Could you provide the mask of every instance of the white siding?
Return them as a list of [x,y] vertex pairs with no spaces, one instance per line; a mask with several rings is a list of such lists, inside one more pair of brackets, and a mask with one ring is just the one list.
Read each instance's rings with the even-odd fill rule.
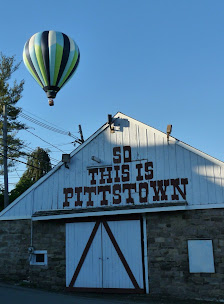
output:
[[[121,260],[102,222],[100,224],[79,272],[77,278],[72,286],[70,286],[72,279],[84,250],[95,225],[95,222],[85,222],[81,223],[72,223],[66,224],[66,287],[107,288],[122,288],[133,289],[135,288]],[[126,221],[109,221],[108,224],[126,262],[140,289],[144,289],[143,280],[142,249],[141,246],[141,229],[139,220],[128,220]]]
[[[66,286],[68,287],[71,281],[75,271],[92,231],[95,224],[94,222],[87,222],[83,223],[74,223],[66,224]],[[102,286],[102,260],[100,260],[101,254],[101,232],[99,228],[95,236],[91,246],[84,262],[73,287],[85,287],[98,288]]]
[[[113,234],[115,239],[123,254],[140,288],[143,289],[143,270],[142,261],[141,234],[140,220],[131,220],[129,221],[108,221],[108,224]],[[102,231],[103,247],[103,276],[104,288],[134,288],[133,284],[128,276],[127,272],[124,267],[104,227],[103,227]]]
[[[75,187],[82,187],[81,199],[83,203],[82,207],[76,207],[77,208],[87,208],[88,194],[84,194],[84,187],[96,186],[96,190],[100,184],[100,174],[98,174],[95,185],[91,185],[91,175],[87,173],[89,167],[114,166],[113,161],[113,147],[131,146],[132,162],[128,163],[129,167],[130,181],[127,183],[136,183],[137,190],[131,190],[135,205],[144,204],[139,202],[139,183],[136,179],[136,163],[142,163],[144,168],[145,162],[153,162],[153,179],[142,181],[147,183],[149,191],[147,204],[156,203],[182,202],[186,201],[190,205],[224,204],[224,194],[223,190],[224,182],[224,164],[207,155],[188,146],[171,137],[168,144],[166,134],[119,113],[115,124],[115,132],[111,133],[109,127],[105,127],[82,146],[72,153],[72,157],[68,170],[61,163],[57,170],[41,181],[32,187],[31,192],[27,191],[27,194],[22,196],[5,211],[0,214],[0,218],[12,216],[31,216],[35,211],[46,210],[64,209],[63,204],[65,197],[63,193],[63,188],[72,188],[74,192],[73,198],[69,199],[70,204],[69,208],[75,208],[75,199],[76,201]],[[188,178],[188,183],[186,186],[186,200],[176,191],[180,199],[172,199],[173,188],[170,184],[166,189],[167,200],[153,201],[154,191],[150,185],[150,181],[169,180],[179,178]],[[116,207],[113,203],[113,190],[115,172],[113,167],[113,182],[110,184],[111,188],[111,193],[106,193],[108,205]],[[94,207],[100,207],[103,193],[96,194],[98,195],[93,194]],[[121,181],[121,205],[126,205],[126,200],[128,195],[128,191],[122,191],[122,187],[126,183]],[[99,164],[91,159],[92,156],[98,157],[102,161]],[[183,185],[180,186],[183,192]]]

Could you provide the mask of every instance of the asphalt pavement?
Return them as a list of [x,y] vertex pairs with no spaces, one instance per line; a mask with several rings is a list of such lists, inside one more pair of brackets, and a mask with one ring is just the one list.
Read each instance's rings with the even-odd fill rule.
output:
[[12,304],[16,303],[21,304],[25,304],[29,303],[36,304],[98,304],[147,304],[206,304],[210,304],[213,302],[202,301],[166,299],[153,298],[147,295],[142,295],[106,294],[91,294],[87,293],[83,294],[59,292],[53,292],[37,289],[8,284],[0,283],[0,304]]

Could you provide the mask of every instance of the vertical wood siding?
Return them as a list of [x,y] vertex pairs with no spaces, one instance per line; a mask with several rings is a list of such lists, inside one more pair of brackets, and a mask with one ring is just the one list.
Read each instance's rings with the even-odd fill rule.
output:
[[[88,240],[95,224],[94,222],[88,222],[86,223],[76,223],[66,224],[66,286],[68,287],[72,279],[75,270],[80,260]],[[100,260],[101,254],[101,232],[102,231],[98,230],[89,251],[75,283],[74,287],[86,287],[97,288],[101,287],[102,283],[102,261]]]
[[[109,288],[120,289],[135,289],[128,273],[123,264],[121,259],[104,226],[103,223],[100,224],[79,272],[77,277],[70,287],[73,276],[80,262],[82,255],[95,225],[95,222],[83,222],[81,223],[72,223],[66,224],[66,287],[96,288],[111,289]],[[129,220],[127,221],[108,221],[107,223],[130,269],[137,283],[139,289],[144,289],[143,282],[142,247],[141,246],[141,229],[139,220]]]
[[[220,162],[213,160],[212,158],[204,157],[199,153],[195,153],[188,149],[180,145],[178,141],[172,138],[167,142],[166,134],[132,119],[124,115],[120,114],[120,118],[115,121],[115,132],[111,133],[109,127],[105,129],[78,152],[73,156],[69,165],[69,169],[62,166],[42,183],[25,196],[19,202],[6,212],[3,216],[29,216],[36,211],[45,210],[64,209],[63,204],[65,197],[63,190],[65,188],[72,188],[74,192],[73,198],[68,200],[70,204],[69,208],[75,208],[75,200],[76,200],[75,187],[85,187],[90,186],[91,177],[87,168],[93,166],[113,166],[113,147],[131,146],[132,157],[132,161],[129,165],[130,169],[130,183],[136,183],[136,164],[148,161],[153,162],[153,181],[168,180],[179,178],[188,178],[186,201],[191,205],[220,204],[224,203],[224,165]],[[101,207],[100,202],[102,199],[102,192],[98,195],[92,195],[94,202],[94,207]],[[86,204],[88,195],[83,190],[80,197],[83,202],[82,207],[78,206],[76,208],[87,208]],[[161,203],[171,202],[171,197],[173,193],[173,189],[169,185],[166,192],[168,199]],[[139,192],[137,187],[136,192],[131,190],[136,205],[143,204],[139,202]],[[147,181],[149,188],[149,196],[148,203],[153,203],[152,197],[154,193],[149,181]],[[107,193],[108,205],[113,207],[113,192],[111,189],[111,194]],[[121,193],[122,200],[120,205],[126,205],[127,191]],[[91,159],[92,156],[98,157],[102,162],[99,164]],[[179,194],[179,199],[173,202],[185,201]],[[94,186],[100,186],[98,177]],[[113,180],[111,187],[116,183]],[[121,180],[121,189],[124,183]]]

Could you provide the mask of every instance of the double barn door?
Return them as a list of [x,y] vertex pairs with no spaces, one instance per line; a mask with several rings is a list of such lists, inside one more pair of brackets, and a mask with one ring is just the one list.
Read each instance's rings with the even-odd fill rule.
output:
[[66,286],[71,290],[75,289],[80,290],[92,291],[96,290],[133,292],[139,293],[144,292],[143,275],[142,249],[141,234],[141,224],[139,219],[133,220],[109,220],[101,219],[96,221],[68,223],[66,225]]

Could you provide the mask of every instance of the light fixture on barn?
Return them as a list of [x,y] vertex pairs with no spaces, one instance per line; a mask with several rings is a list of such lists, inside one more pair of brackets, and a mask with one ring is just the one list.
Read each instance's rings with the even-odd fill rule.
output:
[[172,125],[167,125],[167,140],[169,144],[169,137],[172,131]]
[[69,169],[68,163],[70,163],[70,154],[62,154],[62,162],[64,162],[66,168]]

